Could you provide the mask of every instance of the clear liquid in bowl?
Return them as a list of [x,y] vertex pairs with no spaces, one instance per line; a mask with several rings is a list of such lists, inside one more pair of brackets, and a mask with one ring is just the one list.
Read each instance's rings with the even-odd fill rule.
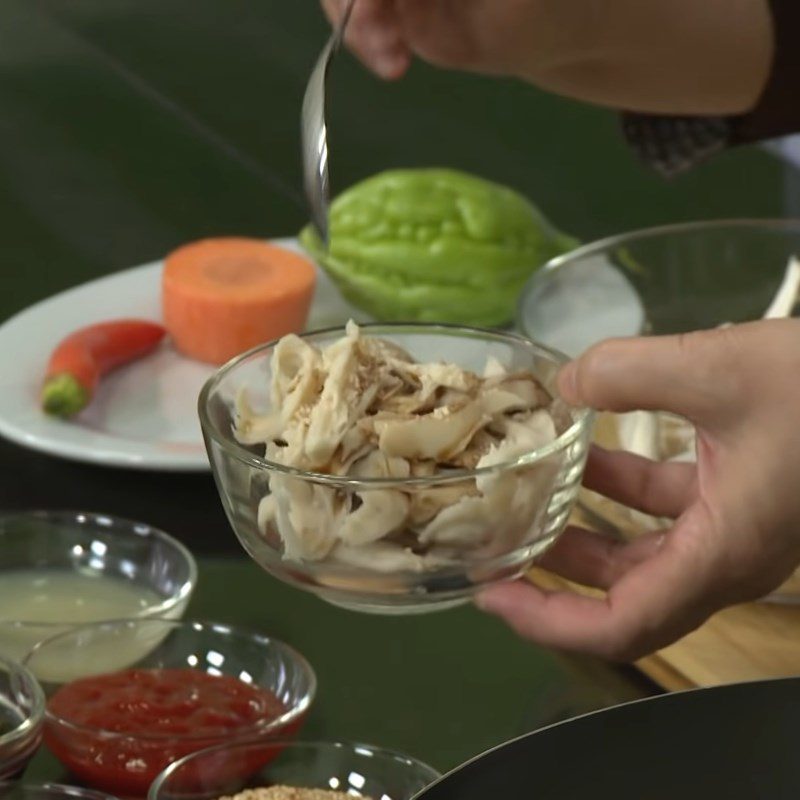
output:
[[37,643],[75,625],[111,619],[139,617],[163,602],[163,598],[148,587],[98,573],[63,570],[25,570],[5,571],[0,579],[0,655],[20,662]]

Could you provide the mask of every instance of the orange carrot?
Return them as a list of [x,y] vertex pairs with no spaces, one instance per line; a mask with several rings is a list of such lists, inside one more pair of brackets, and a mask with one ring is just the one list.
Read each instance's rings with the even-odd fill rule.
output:
[[314,266],[305,258],[293,252],[259,240],[243,238],[214,238],[187,244],[166,257],[162,286],[163,313],[166,326],[177,349],[189,356],[210,363],[219,364],[252,347],[291,332],[300,332],[305,325],[315,287],[316,273]]
[[125,319],[98,323],[76,330],[63,339],[52,353],[48,364],[41,394],[42,407],[49,414],[66,417],[76,414],[91,401],[101,377],[117,367],[148,354],[158,346],[166,332],[162,326],[146,320]]

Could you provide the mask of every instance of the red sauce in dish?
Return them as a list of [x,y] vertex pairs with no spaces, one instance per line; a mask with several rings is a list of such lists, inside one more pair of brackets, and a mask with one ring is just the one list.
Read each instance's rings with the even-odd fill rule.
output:
[[[88,784],[119,795],[144,796],[152,781],[169,763],[189,753],[230,740],[233,735],[257,734],[259,729],[287,712],[286,706],[271,692],[229,676],[218,676],[188,669],[135,669],[77,680],[60,688],[48,702],[48,711],[60,720],[49,718],[45,730],[45,741],[59,760]],[[303,720],[298,718],[270,732],[271,737],[284,738],[297,730]]]

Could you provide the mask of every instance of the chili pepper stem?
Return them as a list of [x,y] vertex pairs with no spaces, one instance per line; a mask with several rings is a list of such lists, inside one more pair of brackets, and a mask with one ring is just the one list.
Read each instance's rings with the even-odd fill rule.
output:
[[41,401],[44,411],[49,414],[65,418],[75,415],[88,405],[90,398],[90,393],[73,376],[62,372],[47,379],[41,391]]

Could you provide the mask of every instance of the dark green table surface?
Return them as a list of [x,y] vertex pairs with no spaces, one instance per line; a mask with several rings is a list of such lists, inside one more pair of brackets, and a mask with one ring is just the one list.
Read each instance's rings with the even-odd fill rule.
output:
[[[305,739],[332,739],[375,743],[413,754],[441,770],[449,769],[487,748],[539,726],[600,707],[646,695],[652,688],[631,670],[619,671],[587,659],[561,659],[519,640],[497,623],[469,607],[439,614],[402,618],[375,617],[341,610],[266,577],[255,564],[236,559],[203,560],[197,592],[187,615],[246,626],[289,641],[306,655],[318,673],[319,693],[302,734]],[[57,763],[46,751],[40,751],[28,772],[29,779],[64,779]]]
[[[304,82],[327,29],[313,0],[1,0],[0,23],[0,321],[37,300],[79,282],[156,258],[187,239],[218,234],[277,236],[295,232],[304,222],[298,154],[298,114]],[[288,639],[307,654],[319,673],[321,692],[305,733],[309,736],[366,740],[407,750],[444,770],[491,744],[556,719],[654,691],[633,673],[588,659],[565,659],[519,641],[501,625],[469,608],[416,620],[369,618],[334,609],[266,577],[244,559],[225,521],[209,477],[131,473],[63,462],[0,442],[0,509],[33,507],[93,509],[145,520],[173,532],[206,559],[191,615],[245,624]],[[784,210],[788,170],[756,148],[726,155],[675,182],[665,183],[637,164],[621,143],[614,114],[545,95],[516,82],[444,73],[417,64],[408,79],[390,87],[373,79],[347,57],[337,65],[332,118],[332,171],[336,188],[384,168],[402,165],[446,165],[470,170],[522,189],[565,230],[587,239],[635,227],[694,218],[777,215]],[[55,777],[58,769],[44,752],[32,766],[32,777]]]

